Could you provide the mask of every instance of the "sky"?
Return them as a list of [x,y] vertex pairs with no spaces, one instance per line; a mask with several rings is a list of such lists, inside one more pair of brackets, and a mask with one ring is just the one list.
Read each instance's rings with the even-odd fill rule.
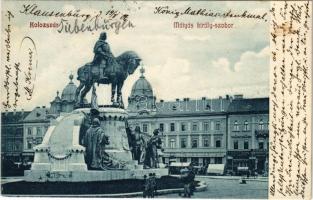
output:
[[[116,56],[128,50],[136,51],[142,60],[142,65],[145,69],[145,76],[152,86],[154,94],[158,99],[169,100],[188,97],[194,99],[203,97],[214,98],[227,95],[242,94],[247,98],[260,97],[267,97],[269,93],[269,20],[235,19],[184,15],[176,18],[172,15],[158,15],[153,13],[156,6],[166,6],[178,10],[184,10],[190,6],[195,9],[203,8],[218,12],[231,10],[240,13],[246,10],[253,13],[262,14],[269,11],[269,2],[208,2],[204,1],[160,2],[123,1],[113,2],[109,1],[99,2],[74,1],[62,2],[45,2],[40,1],[35,2],[40,9],[67,11],[73,9],[80,9],[82,13],[97,13],[100,9],[104,12],[113,7],[123,13],[129,14],[129,20],[134,24],[135,28],[121,30],[118,35],[112,31],[107,31],[108,39],[112,53]],[[17,110],[21,109],[30,110],[37,106],[50,106],[50,102],[55,98],[57,91],[62,91],[69,81],[69,76],[72,72],[74,76],[74,83],[78,85],[76,70],[93,59],[93,47],[102,31],[80,33],[76,34],[58,33],[56,29],[29,28],[29,22],[59,22],[61,18],[49,17],[36,17],[19,13],[25,3],[21,1],[4,2],[3,13],[8,10],[14,15],[10,22],[12,26],[11,37],[11,51],[12,61],[20,61],[24,68],[27,64],[27,59],[20,55],[26,52],[20,48],[22,37],[31,36],[36,45],[38,62],[35,72],[34,91],[31,101],[26,99],[22,93],[18,103]],[[173,29],[173,22],[195,23],[232,23],[234,28],[226,29]],[[139,67],[135,73],[126,80],[123,89],[123,97],[126,104],[133,85],[140,75]],[[97,90],[99,104],[108,104],[110,96],[110,86],[99,86]],[[3,83],[5,75],[3,66],[1,72],[1,98],[3,102],[6,97]],[[5,27],[8,23],[6,17],[2,15],[2,22]],[[3,28],[1,41],[4,41],[5,34]],[[4,56],[4,49],[2,45],[2,56]],[[13,87],[11,87],[11,94],[12,101]],[[23,73],[21,77],[19,81],[23,81]],[[86,97],[90,101],[90,93]],[[20,88],[21,94],[24,88]]]

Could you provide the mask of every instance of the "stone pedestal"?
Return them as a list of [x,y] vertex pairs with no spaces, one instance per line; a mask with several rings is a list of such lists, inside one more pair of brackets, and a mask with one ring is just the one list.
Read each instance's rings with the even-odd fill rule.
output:
[[116,108],[100,108],[99,110],[100,112],[99,117],[101,125],[109,139],[110,144],[106,146],[106,151],[110,156],[116,160],[126,162],[128,169],[134,169],[136,164],[132,159],[131,151],[130,151],[128,143],[128,139],[126,131],[125,123],[128,117],[127,113],[124,109]]
[[[85,116],[89,114],[90,110],[89,108],[75,109],[72,113],[62,115],[55,120],[49,128],[43,140],[42,144],[34,147],[35,153],[34,162],[32,163],[31,170],[25,171],[25,180],[30,181],[84,181],[107,180],[113,180],[129,178],[134,178],[150,171],[143,170],[141,165],[140,167],[137,162],[132,160],[132,156],[129,148],[127,135],[125,125],[128,115],[125,110],[118,108],[99,108],[99,114],[100,126],[104,129],[105,133],[109,138],[110,144],[106,146],[106,151],[114,161],[120,161],[126,165],[125,170],[92,171],[88,171],[85,162],[84,156],[85,152],[85,148],[79,144],[79,133]],[[166,170],[161,170],[162,174],[167,174]]]

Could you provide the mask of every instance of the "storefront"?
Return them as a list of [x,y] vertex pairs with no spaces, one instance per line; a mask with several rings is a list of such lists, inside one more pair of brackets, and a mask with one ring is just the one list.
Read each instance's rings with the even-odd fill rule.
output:
[[267,175],[268,171],[268,152],[265,150],[252,149],[254,150],[230,151],[228,151],[227,156],[227,161],[226,170],[229,174],[238,175],[244,173],[237,169],[245,169],[250,170],[251,173],[255,172],[260,175]]

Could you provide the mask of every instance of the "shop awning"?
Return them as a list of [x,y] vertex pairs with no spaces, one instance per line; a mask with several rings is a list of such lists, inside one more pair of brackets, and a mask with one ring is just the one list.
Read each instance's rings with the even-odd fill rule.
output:
[[207,173],[214,174],[223,174],[224,172],[225,165],[223,164],[209,164],[207,171]]
[[190,166],[190,162],[173,162],[169,165],[172,167],[186,167]]
[[247,167],[237,167],[237,170],[240,171],[248,171],[249,168]]

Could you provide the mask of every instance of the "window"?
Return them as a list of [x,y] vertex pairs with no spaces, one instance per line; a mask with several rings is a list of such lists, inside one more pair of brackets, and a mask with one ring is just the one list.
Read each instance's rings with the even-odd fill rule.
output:
[[203,147],[209,147],[209,140],[207,139],[203,139]]
[[170,148],[176,148],[176,143],[175,139],[171,139],[170,142]]
[[199,165],[199,158],[195,157],[192,157],[191,159],[191,163],[196,166]]
[[204,122],[203,126],[203,130],[206,132],[209,131],[209,123],[208,122]]
[[262,118],[259,122],[259,130],[263,130],[264,128],[264,124]]
[[176,111],[177,109],[176,105],[173,105],[172,108],[173,111]]
[[234,149],[238,149],[238,141],[234,141]]
[[248,141],[244,141],[244,149],[249,149],[249,142]]
[[239,131],[239,125],[237,121],[235,121],[234,124],[234,131]]
[[181,159],[180,157],[180,162],[187,162],[187,158],[186,157],[182,157]]
[[170,131],[173,132],[175,131],[175,123],[171,123],[170,126]]
[[249,125],[247,121],[245,121],[244,124],[244,131],[248,131],[249,129]]
[[187,146],[187,142],[186,138],[181,138],[181,148],[186,148]]
[[193,123],[192,126],[192,130],[194,131],[198,131],[198,124],[197,123]]
[[181,126],[181,131],[186,131],[186,123],[182,123]]
[[159,130],[163,132],[164,130],[164,124],[162,122],[159,126]]
[[215,157],[215,164],[222,164],[222,157]]
[[198,146],[198,140],[196,139],[192,139],[192,148],[197,148]]
[[33,135],[32,134],[32,128],[30,126],[27,130],[28,137],[29,136]]
[[32,144],[31,140],[28,140],[27,143],[27,149],[31,149],[32,148]]
[[221,147],[221,141],[220,140],[216,140],[215,145],[217,147]]
[[215,125],[215,130],[220,130],[220,122],[218,120]]
[[143,132],[147,133],[148,131],[148,124],[143,124]]
[[7,149],[6,147],[7,151],[12,151],[13,146],[13,142],[12,141],[8,141],[7,144]]
[[263,142],[259,142],[259,149],[263,150],[264,148],[264,143]]
[[41,127],[37,127],[36,130],[36,134],[37,136],[41,136]]
[[203,160],[203,165],[206,166],[209,164],[210,164],[210,157],[204,157]]

